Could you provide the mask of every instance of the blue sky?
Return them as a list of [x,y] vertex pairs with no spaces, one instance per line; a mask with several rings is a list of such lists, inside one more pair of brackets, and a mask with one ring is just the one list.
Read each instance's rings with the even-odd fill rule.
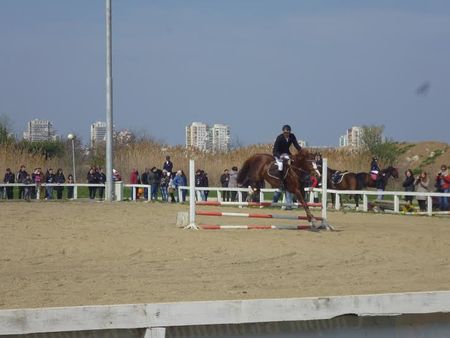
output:
[[[387,136],[400,141],[438,140],[450,143],[450,1],[297,1],[283,0],[171,1],[113,0],[113,45],[114,121],[117,128],[127,128],[171,144],[183,144],[184,126],[193,121],[230,124],[234,138],[243,144],[272,142],[283,124],[291,124],[297,137],[315,145],[336,145],[340,134],[353,125],[384,125]],[[57,1],[53,0],[0,0],[0,113],[9,116],[17,133],[23,131],[27,120],[35,118],[51,119],[60,133],[75,132],[88,141],[89,125],[96,120],[105,120],[105,57],[104,0]],[[417,95],[416,89],[426,82],[431,83],[428,92]]]

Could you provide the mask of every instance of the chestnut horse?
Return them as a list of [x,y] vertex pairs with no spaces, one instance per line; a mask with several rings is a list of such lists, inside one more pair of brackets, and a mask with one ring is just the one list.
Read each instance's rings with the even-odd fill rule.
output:
[[[294,194],[304,209],[306,213],[308,221],[314,225],[314,218],[305,200],[304,183],[304,178],[308,175],[319,175],[315,161],[315,156],[302,148],[299,152],[291,156],[290,164],[287,165],[285,171],[285,182],[286,190]],[[243,164],[238,174],[237,180],[238,186],[251,187],[254,192],[258,192],[262,181],[266,181],[274,187],[279,188],[281,184],[280,180],[275,174],[271,174],[271,170],[277,170],[274,166],[275,162],[274,157],[269,154],[255,154],[247,159]]]

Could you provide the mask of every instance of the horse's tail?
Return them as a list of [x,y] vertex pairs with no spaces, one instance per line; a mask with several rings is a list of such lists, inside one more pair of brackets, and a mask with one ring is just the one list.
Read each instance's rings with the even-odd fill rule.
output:
[[238,173],[237,180],[238,186],[241,186],[246,187],[249,185],[250,181],[249,175],[251,167],[250,160],[251,159],[247,159],[243,164],[241,168]]

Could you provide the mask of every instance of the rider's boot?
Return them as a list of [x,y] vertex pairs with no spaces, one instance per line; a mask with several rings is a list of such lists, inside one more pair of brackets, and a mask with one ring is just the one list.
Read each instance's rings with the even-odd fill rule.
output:
[[286,190],[284,179],[284,174],[283,170],[279,170],[278,173],[280,181],[280,185],[279,189],[283,191]]

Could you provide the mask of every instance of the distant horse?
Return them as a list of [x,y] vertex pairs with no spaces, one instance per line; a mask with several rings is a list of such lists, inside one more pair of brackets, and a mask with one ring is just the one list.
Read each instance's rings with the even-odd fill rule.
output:
[[[340,171],[327,167],[327,187],[331,189],[338,190],[360,190],[361,186],[358,181],[356,173],[344,171]],[[315,155],[320,171],[322,171],[322,156],[320,153]],[[356,207],[360,206],[359,205],[359,201],[360,195],[356,194],[352,196],[354,196]],[[335,194],[331,194],[332,202],[334,206],[335,203]]]
[[[327,167],[327,187],[331,189],[340,190],[361,190],[361,185],[358,180],[357,174],[353,172],[344,171],[340,171]],[[358,193],[353,195],[349,195],[354,197],[355,202],[357,209],[359,206],[359,202],[360,196]],[[331,194],[333,206],[335,203],[335,194]],[[338,174],[338,177],[334,176]]]
[[[371,173],[361,172],[357,174],[357,178],[361,189],[369,187],[370,188],[376,188],[382,186],[384,191],[384,188],[387,184],[390,177],[397,179],[399,176],[398,169],[394,167],[390,166],[381,170],[378,175],[378,179],[381,182],[378,182],[371,177],[372,175]],[[377,183],[381,184],[378,186]]]
[[[314,219],[305,200],[304,182],[307,175],[320,175],[317,169],[314,155],[310,153],[305,149],[301,149],[297,154],[291,156],[290,164],[286,165],[284,176],[285,185],[287,190],[295,195],[305,211],[307,216],[308,221],[314,225]],[[274,187],[280,188],[281,182],[276,173],[277,169],[275,163],[274,157],[269,154],[255,154],[247,159],[243,164],[238,174],[237,181],[238,185],[246,187],[250,186],[254,192],[258,192],[262,182],[265,180]]]

